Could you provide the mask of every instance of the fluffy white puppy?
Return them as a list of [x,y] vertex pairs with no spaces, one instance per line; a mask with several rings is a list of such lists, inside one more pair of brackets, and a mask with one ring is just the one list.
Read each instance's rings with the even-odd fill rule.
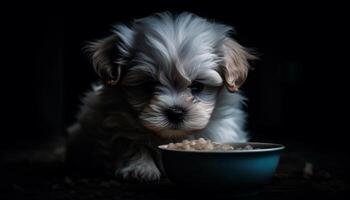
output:
[[237,91],[240,85],[245,81],[248,71],[248,60],[255,58],[247,50],[230,37],[231,27],[204,19],[191,13],[184,13],[176,15],[169,13],[162,13],[133,21],[128,25],[120,24],[115,26],[110,36],[100,40],[90,43],[87,49],[90,54],[94,68],[104,83],[95,87],[93,91],[89,92],[84,99],[76,124],[69,128],[69,142],[67,146],[67,160],[70,164],[78,169],[87,168],[94,169],[102,167],[122,178],[149,181],[160,179],[162,170],[157,145],[181,139],[191,139],[202,137],[221,143],[230,142],[247,142],[247,136],[243,128],[245,120],[245,114],[241,109],[243,98]]

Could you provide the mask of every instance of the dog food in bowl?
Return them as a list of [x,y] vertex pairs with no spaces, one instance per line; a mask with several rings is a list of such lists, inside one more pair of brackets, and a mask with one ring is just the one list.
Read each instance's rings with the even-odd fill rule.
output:
[[179,150],[196,151],[200,150],[207,151],[226,151],[245,150],[250,150],[254,149],[251,145],[247,145],[242,147],[234,147],[233,145],[227,144],[221,144],[207,140],[203,138],[200,138],[196,140],[183,140],[182,142],[176,143],[170,143],[166,145],[165,144],[165,148],[172,150]]
[[164,171],[171,182],[179,185],[194,186],[207,186],[211,187],[228,188],[229,193],[240,195],[246,195],[259,192],[263,187],[272,177],[278,165],[281,152],[285,147],[279,144],[250,142],[246,143],[231,143],[219,144],[203,139],[197,140],[188,140],[173,144],[167,144],[158,146],[161,153]]

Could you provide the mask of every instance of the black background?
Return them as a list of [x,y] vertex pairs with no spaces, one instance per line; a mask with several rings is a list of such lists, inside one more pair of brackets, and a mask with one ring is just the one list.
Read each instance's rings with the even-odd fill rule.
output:
[[345,42],[346,17],[341,5],[290,3],[266,5],[250,2],[240,4],[233,1],[191,2],[169,1],[165,3],[160,1],[142,2],[133,1],[121,2],[116,1],[112,4],[86,3],[79,5],[27,5],[21,4],[8,7],[8,13],[3,16],[1,45],[4,57],[1,62],[2,86],[3,127],[1,133],[1,146],[4,150],[35,146],[49,140],[53,136],[62,135],[66,127],[74,122],[74,116],[77,111],[82,94],[90,88],[90,84],[98,79],[82,49],[85,42],[108,36],[112,25],[117,22],[127,22],[133,19],[147,16],[155,12],[168,11],[176,12],[189,11],[204,17],[234,26],[238,34],[234,36],[242,45],[255,49],[261,58],[253,64],[254,70],[250,71],[247,81],[242,88],[249,100],[246,109],[249,114],[248,128],[254,141],[291,142],[309,146],[320,152],[330,148],[341,151],[347,147],[347,103],[345,99],[347,90],[348,47]]

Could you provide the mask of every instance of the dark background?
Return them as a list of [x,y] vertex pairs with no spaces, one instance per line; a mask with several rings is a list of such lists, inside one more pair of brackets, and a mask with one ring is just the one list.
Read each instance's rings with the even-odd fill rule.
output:
[[141,4],[135,1],[110,4],[87,4],[76,6],[52,4],[47,7],[31,5],[11,6],[9,14],[3,17],[2,40],[2,48],[5,53],[1,63],[3,89],[1,97],[4,102],[2,114],[5,119],[1,133],[1,149],[6,150],[35,146],[44,142],[55,136],[62,135],[66,127],[73,123],[83,93],[89,89],[92,82],[98,79],[82,49],[85,42],[108,36],[112,25],[117,22],[124,22],[166,10],[175,12],[188,11],[193,12],[201,16],[234,26],[237,32],[234,37],[243,45],[254,49],[258,52],[260,59],[254,63],[247,80],[242,88],[249,100],[246,108],[249,114],[248,127],[253,140],[300,144],[314,148],[315,152],[322,152],[329,148],[341,151],[346,148],[347,128],[347,117],[345,96],[347,92],[347,79],[345,71],[348,66],[344,29],[349,25],[345,23],[345,12],[338,6],[325,4],[306,5],[302,3],[267,4],[261,5],[252,3],[242,4],[217,1],[208,3],[202,2],[187,2],[169,1],[165,3],[154,1]]
[[[259,199],[297,199],[308,196],[314,199],[339,197],[343,194],[349,194],[350,184],[348,145],[348,90],[349,47],[347,43],[349,20],[347,6],[333,2],[307,4],[294,1],[270,4],[245,1],[192,1],[144,1],[126,0],[109,4],[100,2],[68,4],[62,2],[34,3],[15,2],[11,5],[1,5],[0,19],[1,77],[1,87],[0,176],[0,199],[142,199],[147,196],[151,199],[164,199],[160,191],[164,190],[165,198],[183,194],[171,184],[162,183],[158,185],[150,186],[127,184],[120,184],[110,177],[113,187],[107,186],[104,178],[83,180],[67,171],[63,163],[44,163],[28,162],[42,157],[31,149],[47,150],[46,144],[64,135],[64,130],[73,123],[83,95],[98,78],[82,49],[87,42],[108,36],[113,23],[128,22],[133,19],[147,16],[155,12],[170,11],[175,12],[188,11],[235,27],[237,34],[233,37],[244,46],[255,49],[261,59],[251,64],[253,68],[242,88],[248,99],[246,110],[249,114],[247,127],[253,140],[280,143],[286,146],[276,173],[261,195]],[[304,168],[308,164],[313,164],[313,175],[306,178]],[[194,197],[198,198],[198,191],[194,190]],[[203,191],[205,200],[209,191]]]

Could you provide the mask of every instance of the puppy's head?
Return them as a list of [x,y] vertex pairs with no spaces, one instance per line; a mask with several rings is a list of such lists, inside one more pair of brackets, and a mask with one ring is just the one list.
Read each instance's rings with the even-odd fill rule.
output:
[[111,87],[122,87],[123,95],[131,106],[136,112],[141,123],[147,128],[159,135],[165,137],[174,137],[189,134],[206,127],[214,109],[218,92],[224,86],[231,92],[235,92],[245,80],[248,72],[248,59],[254,58],[248,51],[228,36],[232,28],[221,24],[211,22],[190,13],[183,13],[177,16],[167,13],[163,13],[133,21],[129,26],[123,25],[115,26],[112,35],[104,39],[92,43],[88,46],[95,70],[106,84]]

